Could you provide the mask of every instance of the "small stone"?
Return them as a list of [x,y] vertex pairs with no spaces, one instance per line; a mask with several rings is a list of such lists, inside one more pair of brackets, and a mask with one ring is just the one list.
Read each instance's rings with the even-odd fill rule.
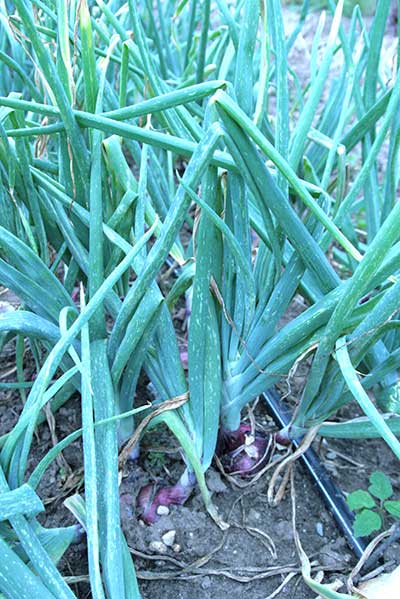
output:
[[149,544],[149,548],[152,552],[156,553],[163,554],[167,553],[167,547],[163,542],[159,541],[153,541]]
[[173,546],[175,542],[176,532],[175,530],[171,530],[162,535],[162,540],[165,546],[166,545],[168,547],[173,547]]
[[176,553],[180,553],[181,549],[181,546],[178,544],[174,544],[172,547],[173,551]]
[[157,514],[161,516],[168,515],[169,515],[170,511],[168,507],[163,505],[159,505],[157,509]]
[[321,522],[317,522],[315,527],[316,529],[317,534],[321,537],[325,536],[324,535],[324,528],[322,523]]

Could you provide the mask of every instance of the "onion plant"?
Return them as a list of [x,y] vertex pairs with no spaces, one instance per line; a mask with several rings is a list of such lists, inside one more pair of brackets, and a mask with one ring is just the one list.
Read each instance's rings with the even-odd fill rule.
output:
[[[398,337],[399,281],[398,129],[400,86],[396,71],[386,73],[379,59],[390,2],[381,0],[369,32],[357,7],[345,32],[341,22],[343,1],[335,6],[322,58],[318,59],[318,35],[312,47],[310,83],[303,89],[291,62],[291,51],[309,8],[306,0],[296,28],[287,36],[279,0],[246,0],[230,7],[224,0],[180,3],[86,2],[6,0],[0,5],[2,20],[0,123],[0,282],[20,297],[21,308],[0,315],[1,343],[17,338],[18,387],[24,403],[18,423],[0,439],[0,520],[0,543],[5,557],[0,566],[0,590],[8,597],[74,597],[54,564],[79,531],[76,527],[50,531],[38,526],[35,515],[44,508],[35,490],[48,466],[62,449],[82,434],[85,494],[67,503],[87,532],[90,584],[93,597],[132,598],[140,597],[131,557],[119,522],[118,449],[136,459],[139,445],[131,445],[146,424],[165,423],[181,445],[185,471],[173,487],[136,489],[142,519],[154,522],[159,505],[186,501],[197,480],[208,511],[221,527],[225,526],[213,505],[204,479],[217,447],[228,470],[247,476],[263,466],[271,444],[262,434],[242,421],[242,411],[254,398],[289,374],[304,357],[313,355],[311,369],[292,423],[278,438],[288,442],[317,424],[322,435],[341,437],[382,436],[399,457],[399,426]],[[34,431],[48,402],[54,413],[77,391],[81,398],[82,428],[58,443],[29,475],[27,471]],[[188,341],[188,371],[186,376],[172,316],[174,305],[183,294],[192,297]],[[348,423],[325,422],[354,397],[368,418]],[[156,390],[153,406],[135,406],[135,389],[143,369]],[[180,272],[166,295],[158,277],[167,259],[177,262]],[[22,364],[25,341],[35,357],[38,371],[35,381],[24,382]],[[297,293],[307,308],[284,326],[280,322]],[[388,139],[389,150],[383,167],[379,152]],[[184,227],[192,237],[186,248],[180,239]],[[337,77],[329,77],[334,62],[341,65]]]
[[[388,7],[381,5],[370,33],[375,48],[373,57],[361,44],[356,32],[360,16],[356,10],[348,36],[342,31],[340,2],[333,18],[326,51],[294,126],[289,122],[288,49],[283,33],[283,22],[278,3],[267,3],[266,9],[273,17],[264,31],[276,59],[254,57],[254,48],[260,42],[260,52],[267,47],[254,29],[243,28],[237,39],[236,52],[223,76],[231,80],[231,86],[217,92],[206,109],[205,122],[222,124],[224,150],[231,155],[236,166],[223,171],[211,167],[201,183],[201,194],[186,189],[201,212],[193,243],[195,268],[188,348],[188,385],[194,424],[194,437],[205,469],[212,459],[220,425],[220,450],[228,452],[227,468],[244,473],[259,468],[267,454],[268,442],[241,422],[241,411],[252,399],[287,375],[303,357],[315,352],[312,368],[292,425],[280,434],[280,442],[302,435],[309,427],[321,424],[354,396],[373,424],[363,433],[365,422],[354,424],[354,437],[366,434],[382,435],[398,456],[398,444],[391,430],[398,431],[397,416],[385,422],[369,399],[349,385],[341,355],[334,352],[339,337],[350,350],[350,366],[361,369],[385,412],[390,412],[398,392],[396,326],[398,233],[395,195],[398,179],[393,138],[399,98],[398,80],[389,91],[377,83],[378,59]],[[263,87],[256,96],[248,93],[256,78],[276,85],[276,132],[262,118],[268,100]],[[331,99],[317,119],[315,113],[320,102],[334,55],[342,52],[343,66],[339,78],[331,83]],[[168,499],[163,489],[156,496],[147,488],[139,499],[147,520],[153,520],[158,504]],[[297,291],[310,307],[282,328],[280,321]],[[386,175],[379,180],[376,161],[380,148],[391,129],[392,140]],[[347,174],[347,162],[359,143],[363,145],[364,162],[358,173]],[[323,433],[340,436],[350,434],[351,425],[324,425]],[[164,370],[151,377],[162,399],[168,397],[162,384]],[[258,19],[258,6],[247,3],[246,23]],[[383,192],[392,209],[384,216],[379,198]],[[370,203],[357,198],[363,190]],[[360,92],[360,82],[365,75],[364,91]],[[370,201],[370,185],[376,201]],[[269,73],[262,72],[270,60]],[[381,223],[375,230],[373,221]],[[388,328],[392,341],[388,343]]]

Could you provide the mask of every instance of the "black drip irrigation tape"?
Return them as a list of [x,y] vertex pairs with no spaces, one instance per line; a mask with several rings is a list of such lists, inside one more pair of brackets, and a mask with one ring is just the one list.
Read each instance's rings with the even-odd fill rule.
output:
[[[354,517],[347,505],[344,495],[332,479],[324,467],[315,451],[311,447],[299,458],[305,467],[314,483],[315,483],[327,508],[332,515],[338,527],[346,539],[349,546],[358,560],[360,559],[366,548],[367,544],[361,539],[354,536],[352,525]],[[291,422],[291,414],[282,404],[276,391],[272,389],[265,392],[263,396],[269,414],[280,429],[285,427]],[[301,440],[297,440],[292,442],[296,449],[300,444]]]

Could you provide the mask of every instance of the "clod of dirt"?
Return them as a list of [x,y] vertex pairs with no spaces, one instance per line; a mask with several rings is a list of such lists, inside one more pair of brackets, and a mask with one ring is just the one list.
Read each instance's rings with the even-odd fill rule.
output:
[[293,529],[292,522],[288,520],[284,520],[282,521],[277,523],[275,527],[275,530],[278,537],[284,541],[287,540],[292,540],[294,535],[293,534]]
[[400,545],[399,543],[395,543],[392,545],[385,551],[384,558],[385,563],[392,561],[397,564],[400,563]]
[[211,469],[207,474],[207,485],[210,491],[216,493],[222,493],[226,491],[228,486],[223,482],[221,477],[219,473]]
[[337,550],[335,544],[329,543],[321,547],[319,560],[322,566],[331,568],[338,567],[341,563],[350,561],[351,557],[348,553],[344,553],[343,550]]

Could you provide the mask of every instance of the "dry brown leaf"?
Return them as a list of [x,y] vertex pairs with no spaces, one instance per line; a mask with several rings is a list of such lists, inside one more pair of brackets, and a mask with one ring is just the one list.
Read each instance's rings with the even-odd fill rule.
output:
[[[367,599],[398,599],[400,586],[400,565],[393,572],[380,575],[376,578],[359,585],[359,588],[363,596]],[[355,597],[360,597],[360,595],[356,595]]]

